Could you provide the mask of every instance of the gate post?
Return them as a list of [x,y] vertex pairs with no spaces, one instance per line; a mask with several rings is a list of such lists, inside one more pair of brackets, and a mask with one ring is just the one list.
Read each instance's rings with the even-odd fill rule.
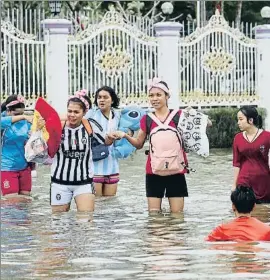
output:
[[[270,61],[270,24],[266,24],[255,27],[255,36],[257,44],[257,50],[258,84],[258,92],[260,100],[259,101],[259,106],[266,109],[265,129],[270,131],[270,94],[269,89],[270,73],[269,69]],[[270,17],[270,7],[264,7],[261,11],[262,17]]]
[[41,22],[41,26],[44,30],[44,39],[46,43],[46,84],[47,100],[56,110],[60,114],[66,113],[66,108],[69,94],[68,89],[68,43],[68,36],[70,32],[71,26],[71,21],[64,19],[46,19]]
[[154,25],[155,30],[158,41],[158,74],[159,78],[163,79],[168,85],[170,90],[171,96],[168,103],[170,109],[178,109],[180,105],[179,90],[180,81],[179,80],[179,45],[180,31],[182,28],[182,24],[175,22],[159,22]]

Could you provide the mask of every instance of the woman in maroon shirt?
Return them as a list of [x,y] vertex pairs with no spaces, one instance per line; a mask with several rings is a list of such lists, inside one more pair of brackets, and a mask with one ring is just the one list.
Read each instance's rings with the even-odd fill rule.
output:
[[270,203],[270,171],[269,162],[270,140],[270,132],[262,129],[262,118],[258,113],[255,107],[247,106],[243,106],[239,111],[237,115],[238,125],[242,132],[239,133],[235,136],[233,144],[233,156],[234,176],[233,191],[237,185],[245,185],[252,186],[256,196],[257,203]]

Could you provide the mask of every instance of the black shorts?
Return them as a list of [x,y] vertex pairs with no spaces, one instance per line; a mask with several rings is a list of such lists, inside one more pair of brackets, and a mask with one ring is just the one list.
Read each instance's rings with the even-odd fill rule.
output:
[[167,176],[161,176],[153,174],[146,174],[146,196],[148,197],[152,197],[163,198],[165,193],[166,198],[167,197],[188,197],[188,193],[186,181],[185,176],[184,174],[178,174]]

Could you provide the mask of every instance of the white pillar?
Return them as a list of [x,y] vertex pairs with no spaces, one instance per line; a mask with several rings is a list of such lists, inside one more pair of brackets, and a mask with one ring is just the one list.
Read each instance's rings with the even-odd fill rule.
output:
[[180,105],[179,92],[180,87],[179,74],[179,45],[180,31],[182,28],[182,24],[175,22],[159,22],[154,25],[159,46],[158,47],[158,68],[159,78],[163,79],[168,85],[170,90],[171,96],[168,104],[170,109],[178,109]]
[[46,43],[46,84],[47,100],[56,110],[60,115],[66,112],[68,97],[69,94],[68,89],[68,47],[67,42],[71,27],[71,21],[64,19],[46,19],[41,22],[41,26],[44,30],[44,40]]
[[258,78],[258,92],[260,100],[259,107],[265,108],[267,114],[265,122],[265,129],[270,131],[270,93],[269,89],[270,85],[270,73],[269,69],[270,61],[270,24],[266,25],[260,25],[255,28],[255,34],[257,45],[257,56],[258,62],[257,60]]

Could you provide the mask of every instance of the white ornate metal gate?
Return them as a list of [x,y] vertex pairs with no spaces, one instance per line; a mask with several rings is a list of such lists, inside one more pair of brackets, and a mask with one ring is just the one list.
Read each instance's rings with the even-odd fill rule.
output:
[[96,90],[103,85],[107,85],[113,87],[120,96],[122,105],[135,103],[139,105],[147,106],[146,89],[147,80],[152,77],[157,75],[157,53],[158,45],[155,37],[150,37],[142,32],[135,26],[126,23],[121,14],[112,9],[104,15],[100,23],[89,26],[89,28],[74,37],[70,37],[68,45],[69,51],[69,90],[71,95],[80,88],[86,88],[92,96]]
[[1,99],[4,100],[8,95],[15,94],[22,94],[26,99],[26,106],[31,108],[33,103],[39,96],[46,97],[45,68],[45,42],[41,41],[36,41],[36,37],[31,34],[27,34],[22,32],[13,26],[10,22],[2,21],[1,24],[1,42],[2,46],[1,59]]
[[180,94],[181,104],[195,106],[239,106],[245,104],[258,104],[257,87],[257,78],[256,63],[257,65],[256,50],[257,47],[255,41],[247,37],[237,29],[231,28],[224,18],[217,10],[215,15],[213,15],[206,26],[201,28],[197,28],[195,32],[188,36],[180,39],[179,46],[179,68]]

